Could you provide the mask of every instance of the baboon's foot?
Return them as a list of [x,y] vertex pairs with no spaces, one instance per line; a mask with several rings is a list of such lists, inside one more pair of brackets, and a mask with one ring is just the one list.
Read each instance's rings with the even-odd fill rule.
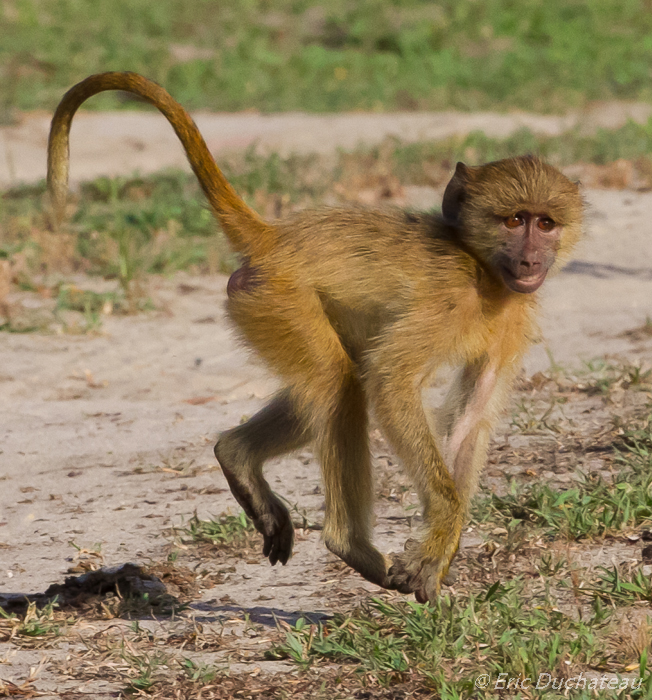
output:
[[233,495],[246,514],[252,521],[256,530],[262,534],[264,539],[263,548],[263,555],[269,558],[270,563],[274,565],[280,561],[284,566],[291,556],[294,542],[294,528],[288,509],[271,490],[265,481],[261,479],[262,485],[256,484],[249,480],[242,479],[238,473],[228,467],[218,454],[218,446],[216,446],[215,453]]
[[457,572],[449,567],[457,549],[457,543],[453,547],[449,542],[442,552],[442,556],[434,558],[428,557],[425,553],[423,543],[411,539],[406,542],[404,552],[391,555],[392,563],[388,571],[385,587],[406,594],[413,593],[419,603],[434,602],[439,596],[442,583],[451,584],[457,576]]
[[448,571],[442,578],[442,583],[447,586],[453,586],[457,582],[460,573],[458,565],[454,559],[449,566]]
[[346,541],[340,541],[335,537],[330,537],[324,533],[324,543],[329,550],[367,580],[383,588],[387,577],[387,569],[392,562],[368,542],[350,544]]

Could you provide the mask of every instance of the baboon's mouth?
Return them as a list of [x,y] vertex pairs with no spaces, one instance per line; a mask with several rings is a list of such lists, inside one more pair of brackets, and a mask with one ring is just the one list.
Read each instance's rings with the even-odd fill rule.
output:
[[504,265],[501,270],[503,279],[507,287],[511,290],[520,293],[531,293],[537,290],[543,283],[547,275],[547,268],[537,274],[517,277]]

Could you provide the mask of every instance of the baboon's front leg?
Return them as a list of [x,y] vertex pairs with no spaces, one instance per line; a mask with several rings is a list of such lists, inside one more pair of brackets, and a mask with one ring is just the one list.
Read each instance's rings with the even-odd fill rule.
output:
[[[467,508],[474,493],[484,464],[492,431],[507,402],[514,378],[520,366],[520,356],[512,358],[511,362],[502,367],[488,354],[464,366],[452,386],[441,410],[439,423],[445,445],[445,452],[459,496]],[[499,357],[500,353],[496,350],[493,357]]]
[[[443,461],[434,437],[429,428],[421,396],[421,388],[428,374],[427,369],[416,363],[428,355],[416,353],[411,345],[402,353],[399,345],[389,340],[373,355],[369,377],[369,385],[376,414],[382,429],[413,479],[422,503],[425,533],[421,541],[409,541],[404,552],[394,555],[384,586],[406,593],[414,592],[420,602],[436,599],[441,583],[457,550],[465,515],[465,505],[461,500],[452,477]],[[409,345],[408,336],[401,336],[399,342]]]
[[[445,495],[449,487],[443,478],[444,490],[438,494],[444,506],[434,507],[427,505],[437,498],[437,492],[440,488],[432,478],[421,485],[420,492],[424,506],[424,519],[426,523],[426,536],[422,542],[409,541],[403,554],[399,555],[389,575],[401,583],[401,577],[406,578],[420,601],[431,600],[438,593],[440,584],[457,549],[462,527],[485,460],[492,429],[505,403],[518,363],[514,362],[499,372],[496,363],[487,355],[465,365],[452,386],[443,407],[441,421],[455,494],[449,501],[457,504],[452,508],[447,505]],[[451,517],[448,539],[439,532],[446,529],[448,517]],[[417,415],[417,407],[413,405],[413,415]],[[435,459],[433,450],[431,460]]]

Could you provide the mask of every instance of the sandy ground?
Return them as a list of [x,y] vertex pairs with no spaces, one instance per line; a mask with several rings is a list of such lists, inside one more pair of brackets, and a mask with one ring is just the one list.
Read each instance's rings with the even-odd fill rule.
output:
[[[539,134],[553,136],[578,127],[583,134],[601,128],[616,129],[630,120],[645,124],[652,113],[652,106],[645,103],[613,103],[593,103],[583,110],[563,116],[536,115],[518,112],[508,114],[459,112],[376,114],[357,113],[322,115],[296,113],[269,115],[253,113],[221,114],[194,113],[194,117],[211,151],[216,157],[225,152],[242,150],[254,145],[262,152],[328,154],[337,148],[352,149],[361,143],[376,144],[388,137],[396,137],[406,142],[462,136],[479,129],[494,138],[503,138],[524,126]],[[183,152],[172,130],[163,117],[152,108],[151,112],[131,112],[97,113],[80,111],[75,117],[71,133],[71,183],[105,175],[131,174],[135,171],[145,175],[164,167],[187,167]],[[45,152],[51,115],[37,113],[24,116],[19,125],[0,127],[0,188],[45,177]]]
[[[0,334],[0,594],[41,591],[64,578],[80,548],[99,550],[104,564],[163,561],[178,544],[169,528],[185,524],[195,511],[203,518],[238,511],[211,452],[217,433],[256,411],[276,382],[235,343],[223,314],[226,278],[179,275],[173,279],[151,279],[148,292],[158,310],[134,317],[106,317],[100,335],[73,336]],[[581,359],[613,354],[635,361],[651,361],[652,341],[625,334],[652,317],[652,246],[648,240],[652,210],[652,194],[629,191],[588,191],[587,235],[569,268],[547,283],[543,299],[543,342],[533,348],[525,363],[528,374],[549,368],[550,359],[575,366]],[[298,533],[294,556],[286,567],[269,567],[259,550],[245,559],[217,559],[210,564],[231,567],[220,584],[199,594],[191,609],[210,626],[241,618],[244,610],[253,620],[273,628],[277,619],[293,621],[300,610],[315,615],[331,612],[345,599],[379,590],[341,568],[320,542],[319,531],[307,530]],[[353,119],[361,126],[355,137],[377,140],[387,127],[424,136],[459,128],[459,115],[414,115],[331,118],[198,115],[212,148],[244,146],[257,139],[271,147],[306,149],[302,134],[317,128],[321,144],[352,146],[342,120]],[[87,114],[76,123],[72,176],[79,179],[106,173],[145,171],[180,163],[173,142],[153,127],[151,114]],[[0,184],[43,176],[46,117],[34,116],[18,127],[0,129]],[[271,463],[267,471],[271,485],[314,520],[321,520],[322,499],[318,468],[308,451]],[[409,533],[402,504],[385,500],[377,514],[376,539],[384,550],[398,550]],[[0,642],[0,677],[18,682],[45,652],[15,649]],[[66,690],[108,698],[116,686],[65,681],[45,667],[36,686],[58,697]],[[482,126],[482,115],[465,115],[467,128]],[[48,659],[64,658],[66,648],[47,651]],[[284,669],[283,663],[258,661],[269,670]],[[532,123],[550,124],[552,118],[528,117]],[[375,461],[391,464],[378,448]],[[255,132],[251,123],[267,125]]]

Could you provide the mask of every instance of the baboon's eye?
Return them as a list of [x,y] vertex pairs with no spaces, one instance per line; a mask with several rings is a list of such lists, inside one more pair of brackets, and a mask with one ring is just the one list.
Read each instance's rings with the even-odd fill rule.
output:
[[540,230],[544,232],[550,232],[556,227],[556,223],[551,219],[547,217],[539,219],[537,224]]
[[507,228],[514,229],[519,227],[523,225],[524,221],[523,217],[517,214],[508,216],[504,219],[504,223]]

